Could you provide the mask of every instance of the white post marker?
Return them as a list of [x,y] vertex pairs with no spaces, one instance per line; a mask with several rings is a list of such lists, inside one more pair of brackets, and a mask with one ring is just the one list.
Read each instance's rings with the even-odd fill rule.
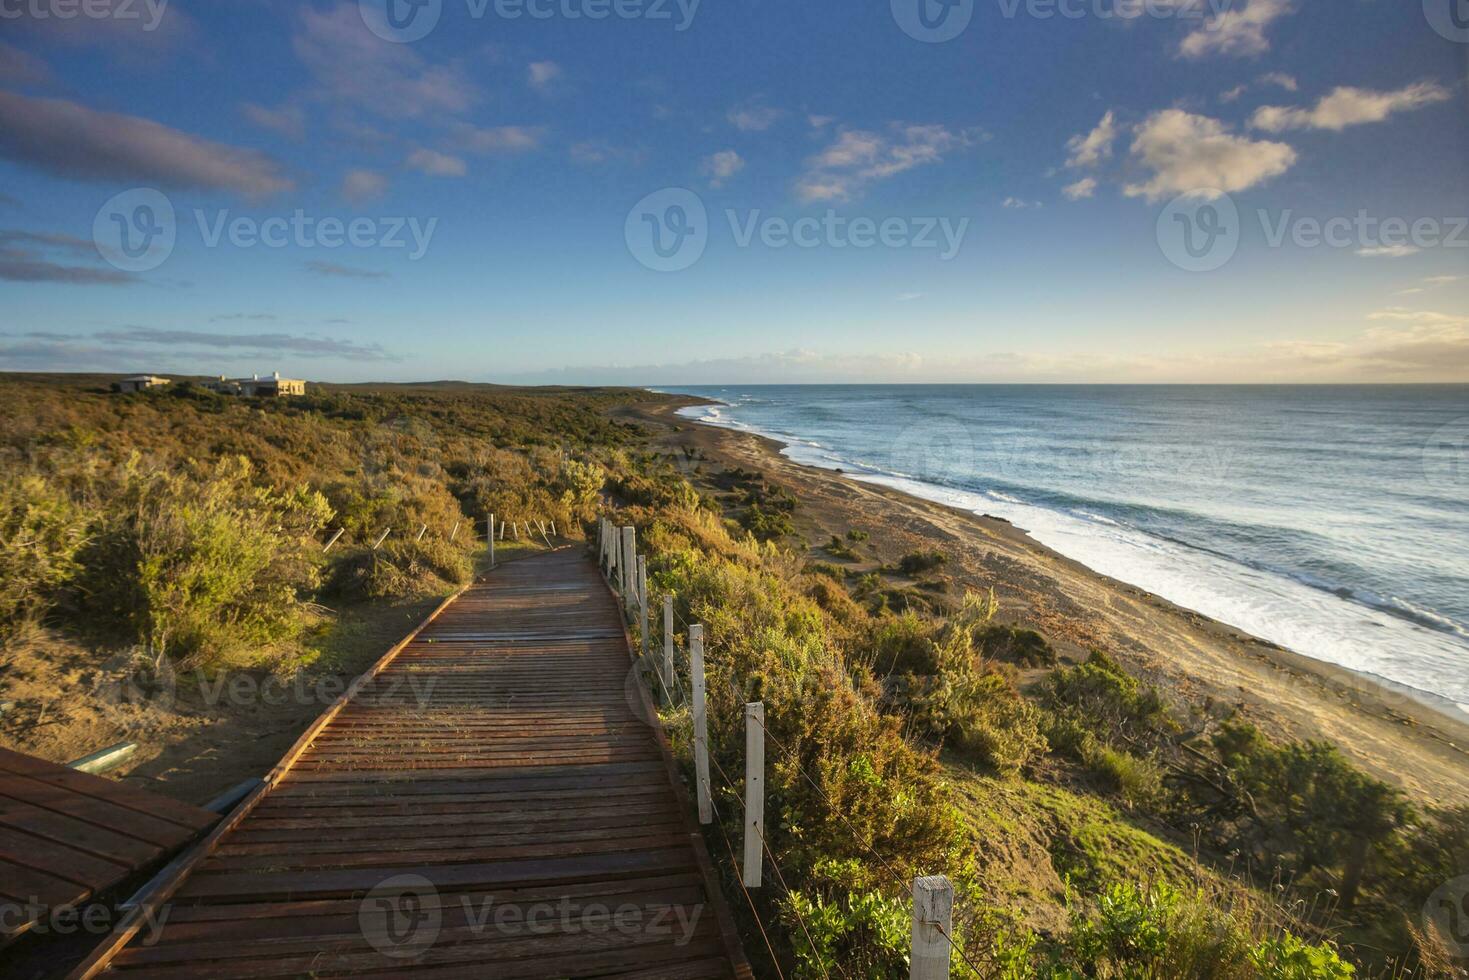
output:
[[694,751],[696,775],[696,788],[700,823],[706,825],[712,822],[712,803],[710,795],[705,675],[704,670],[703,625],[693,623],[689,628],[689,650],[691,661],[693,696]]
[[950,960],[954,888],[949,879],[942,875],[920,877],[914,880],[912,888],[913,898],[912,946],[910,961],[910,980],[948,980],[950,973]]
[[647,601],[647,580],[646,557],[641,555],[637,559],[637,580],[640,599],[639,604],[641,651],[642,660],[646,665],[649,651],[649,613]]
[[662,669],[665,691],[671,703],[673,698],[674,676],[674,624],[673,599],[672,595],[665,595],[663,599],[663,656]]
[[622,528],[622,541],[623,549],[621,565],[621,579],[626,610],[631,613],[633,604],[636,600],[636,582],[635,577],[636,571],[636,548],[635,529],[632,525]]
[[416,542],[421,542],[426,533],[427,529],[427,525],[425,522],[422,526],[420,531],[417,536]]
[[377,540],[372,547],[372,550],[375,551],[379,548],[391,532],[391,527],[383,532],[381,536]]
[[495,516],[492,512],[488,518],[488,530],[487,534],[488,538],[490,567],[493,571],[496,563],[495,556]]
[[328,552],[342,536],[345,532],[345,528],[340,528],[330,539],[325,545],[323,549],[323,553]]
[[764,828],[764,703],[758,702],[745,705],[746,729],[745,815],[744,857],[742,868],[742,881],[746,888],[760,887],[762,883]]
[[451,532],[449,540],[452,543],[457,538],[457,534],[460,528],[461,522],[456,521]]

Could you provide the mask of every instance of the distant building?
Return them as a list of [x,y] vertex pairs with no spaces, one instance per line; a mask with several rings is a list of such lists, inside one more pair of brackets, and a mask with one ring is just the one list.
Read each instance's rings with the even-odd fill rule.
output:
[[244,397],[274,398],[305,394],[306,384],[305,380],[281,378],[279,372],[275,372],[267,379],[256,375],[249,379],[229,379],[221,375],[217,381],[204,382],[204,387],[219,393]]
[[142,375],[121,379],[112,383],[112,389],[116,392],[121,392],[125,393],[141,391],[151,388],[166,386],[170,384],[170,380],[162,377],[147,375]]

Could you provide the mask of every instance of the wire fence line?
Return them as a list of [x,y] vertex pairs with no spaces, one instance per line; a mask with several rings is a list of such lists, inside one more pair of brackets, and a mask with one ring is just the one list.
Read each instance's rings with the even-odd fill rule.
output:
[[[445,540],[453,544],[462,533],[477,537],[480,523],[486,523],[486,540],[505,541],[508,531],[511,541],[535,543],[538,535],[548,547],[556,547],[551,539],[559,537],[555,521],[533,518],[517,521],[496,521],[493,514],[484,521],[472,519],[456,521]],[[375,553],[395,531],[410,537],[414,543],[421,543],[431,527],[426,521],[400,528],[390,524],[379,533],[368,531],[360,543]],[[337,526],[322,546],[322,552],[327,553],[340,543],[350,543],[351,539],[347,526]]]
[[[688,637],[704,634],[704,624],[689,621],[678,610],[676,602],[662,604],[664,613],[672,612],[672,620],[683,627],[684,646],[681,652],[668,622],[664,622],[661,666],[652,651],[646,558],[636,553],[636,528],[620,527],[604,516],[598,526],[599,564],[613,592],[621,598],[624,615],[629,624],[640,627],[641,652],[637,668],[656,674],[666,707],[693,707],[681,689],[679,667],[688,669],[692,686],[698,691],[705,681],[699,668],[713,663],[732,676],[737,672],[732,661],[711,653],[707,635],[699,644],[699,664],[695,664]],[[872,847],[807,769],[798,751],[771,733],[760,712],[746,711],[746,727],[758,726],[761,746],[768,739],[847,830],[852,840],[899,889],[914,894],[913,950],[910,960],[912,980],[930,980],[950,976],[950,950],[976,978],[985,975],[952,933],[953,885],[945,876],[924,877],[911,881]],[[691,717],[696,755],[696,788],[700,790],[701,810],[707,802],[711,822],[715,823],[728,851],[734,875],[779,973],[779,963],[743,875],[722,818],[717,810],[712,784],[702,760],[706,757],[736,800],[742,798],[741,788],[700,740],[708,722],[706,701],[705,718]],[[746,799],[746,833],[758,836],[758,854],[763,852],[787,897],[794,894],[760,824],[748,816],[750,801]],[[786,902],[816,957],[820,953],[804,917],[795,902]],[[993,963],[993,952],[984,949],[985,958]],[[920,911],[920,888],[927,897]],[[830,976],[817,960],[824,976]]]

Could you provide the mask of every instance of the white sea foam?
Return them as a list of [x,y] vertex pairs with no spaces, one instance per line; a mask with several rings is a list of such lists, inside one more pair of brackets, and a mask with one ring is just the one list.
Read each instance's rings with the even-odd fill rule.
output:
[[1466,645],[1453,635],[1322,590],[1286,576],[1263,571],[1144,533],[1115,521],[1080,512],[1067,513],[1036,506],[999,491],[980,493],[944,487],[848,461],[779,433],[762,431],[710,411],[709,406],[694,406],[678,413],[716,425],[753,432],[787,443],[782,454],[796,462],[828,469],[840,468],[853,478],[896,489],[920,498],[1008,520],[1046,546],[1098,572],[1146,590],[1226,624],[1306,656],[1375,677],[1392,689],[1428,704],[1469,714],[1469,673],[1465,672]]

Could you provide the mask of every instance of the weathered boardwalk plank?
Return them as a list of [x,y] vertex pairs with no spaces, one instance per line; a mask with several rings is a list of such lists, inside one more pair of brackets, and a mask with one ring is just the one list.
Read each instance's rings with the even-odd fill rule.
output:
[[630,653],[616,602],[582,554],[566,550],[506,565],[460,595],[326,715],[225,827],[193,855],[159,893],[161,927],[121,933],[76,976],[225,978],[309,976],[558,978],[562,977],[743,978],[751,976],[659,729],[646,724],[646,691],[629,681]]

